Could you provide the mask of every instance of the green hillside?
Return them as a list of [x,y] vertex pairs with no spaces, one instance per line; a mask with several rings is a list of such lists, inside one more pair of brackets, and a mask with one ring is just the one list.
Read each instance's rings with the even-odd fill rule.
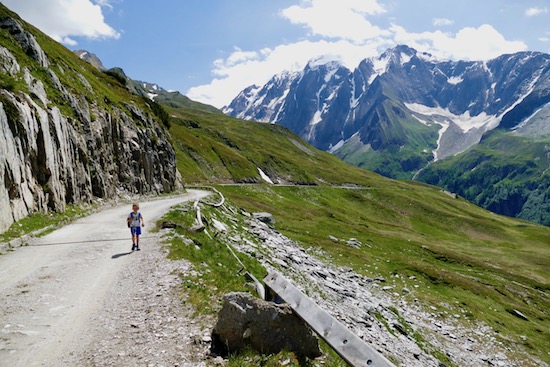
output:
[[461,154],[431,165],[421,172],[417,179],[421,181],[443,187],[464,197],[476,204],[495,212],[550,226],[550,157],[549,153],[550,137],[541,136],[535,139],[497,130],[487,134],[480,144]]
[[229,117],[222,114],[193,109],[175,109],[164,106],[172,117],[170,130],[177,153],[179,169],[186,183],[259,183],[264,182],[258,170],[260,169],[276,183],[287,184],[314,185],[330,184],[341,185],[358,185],[367,186],[384,179],[378,175],[352,166],[329,154],[313,148],[287,129],[278,125],[253,123]]
[[357,137],[353,137],[333,153],[338,157],[347,162],[359,167],[379,173],[387,177],[399,179],[411,179],[417,171],[428,164],[433,158],[431,152],[435,149],[438,135],[438,125],[426,126],[415,119],[403,105],[390,99],[386,100],[380,104],[378,115],[385,116],[369,122],[362,133],[365,139],[374,143],[366,145]]
[[[436,187],[414,182],[392,180],[347,164],[308,145],[286,129],[275,125],[246,122],[221,115],[196,110],[167,108],[172,116],[170,132],[177,150],[178,166],[186,184],[213,183],[227,197],[229,205],[235,205],[249,212],[268,211],[275,216],[277,229],[306,248],[321,248],[333,262],[347,266],[366,276],[392,279],[398,275],[406,282],[399,287],[414,287],[412,279],[420,280],[424,286],[415,292],[415,297],[425,306],[467,314],[465,325],[471,327],[480,321],[490,325],[504,344],[522,351],[515,358],[525,352],[550,363],[550,356],[544,352],[550,346],[550,228],[497,215]],[[358,249],[334,242],[333,237],[344,239],[355,238],[368,246]],[[274,186],[265,183],[258,172],[258,166],[271,178],[287,185]],[[529,321],[518,318],[514,310],[520,311]]]
[[[33,33],[53,64],[63,87],[92,105],[91,113],[99,108],[109,111],[121,109],[132,115],[132,105],[138,106],[169,127],[170,137],[177,154],[177,166],[185,185],[214,184],[227,198],[227,207],[242,208],[248,212],[269,211],[275,216],[277,229],[306,248],[321,248],[328,261],[351,267],[360,274],[388,279],[389,283],[404,279],[398,286],[411,288],[420,284],[415,293],[419,306],[463,314],[465,327],[472,327],[481,321],[492,327],[499,342],[518,353],[512,357],[527,366],[537,365],[527,355],[550,363],[550,228],[493,214],[436,187],[414,182],[392,180],[348,164],[329,154],[315,149],[284,127],[243,121],[225,116],[215,109],[180,98],[159,100],[163,108],[130,91],[126,80],[115,73],[100,72],[31,26],[25,27]],[[32,76],[43,82],[51,105],[58,107],[79,127],[78,109],[64,97],[48,72],[31,60],[20,66],[28,67]],[[28,86],[19,78],[0,73],[2,87],[11,91],[28,93]],[[4,29],[0,29],[3,45],[20,60],[30,60]],[[36,221],[50,215],[42,213],[28,218],[28,229],[13,232],[3,239],[7,240],[37,228]],[[197,282],[200,291],[220,299],[222,290],[232,291],[229,284],[207,289]],[[417,149],[430,149],[423,139],[434,132],[423,128],[415,136]],[[172,256],[192,251],[193,247],[175,241]],[[333,239],[355,238],[366,245],[357,249]],[[216,241],[203,233],[198,233],[202,247]],[[492,181],[481,181],[477,183],[480,192],[491,187]],[[548,171],[543,171],[541,185],[548,190]],[[223,208],[207,208],[204,215],[217,215]],[[514,157],[522,159],[521,150],[536,146],[519,145]],[[495,145],[494,149],[480,152],[486,154],[505,154]],[[0,16],[17,17],[1,5]],[[246,261],[254,269],[261,269],[254,257]],[[277,185],[268,185],[259,170]],[[539,181],[525,178],[526,185],[536,185]],[[415,154],[404,152],[404,162]],[[177,215],[190,215],[194,213],[181,211]],[[500,172],[516,172],[505,167]],[[517,310],[527,319],[518,318]],[[199,262],[215,261],[212,257]],[[17,116],[9,116],[11,121],[16,121]],[[16,223],[12,228],[19,228],[22,223]],[[541,191],[539,195],[548,195],[548,191]]]

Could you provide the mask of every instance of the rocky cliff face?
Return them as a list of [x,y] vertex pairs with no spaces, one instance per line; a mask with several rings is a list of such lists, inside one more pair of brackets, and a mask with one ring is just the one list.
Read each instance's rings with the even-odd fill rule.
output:
[[[153,113],[144,104],[140,107],[134,102],[113,103],[106,107],[100,103],[105,99],[82,73],[51,62],[33,35],[24,29],[22,21],[5,16],[0,21],[1,41],[6,47],[0,45],[0,77],[3,82],[0,91],[0,209],[0,232],[4,231],[14,222],[34,212],[50,210],[63,211],[66,204],[90,201],[94,198],[112,198],[122,193],[156,193],[172,191],[180,185],[175,162],[175,153],[164,130],[156,121]],[[85,94],[63,84],[57,74],[73,73],[84,89]],[[61,100],[65,106],[57,106],[56,100]],[[35,75],[46,75],[43,80]]]

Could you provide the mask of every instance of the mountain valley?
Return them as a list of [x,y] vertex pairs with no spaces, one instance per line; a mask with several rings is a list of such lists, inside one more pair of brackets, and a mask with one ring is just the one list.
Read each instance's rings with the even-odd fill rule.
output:
[[[548,207],[548,54],[509,55],[489,63],[436,63],[404,45],[389,52],[375,63],[363,62],[353,74],[334,63],[312,62],[304,73],[276,76],[268,87],[250,87],[228,107],[239,119],[149,82],[131,80],[120,67],[101,71],[31,26],[0,4],[0,206],[0,241],[6,243],[32,233],[25,224],[53,218],[75,207],[96,207],[116,201],[152,198],[199,186],[223,194],[225,205],[213,206],[207,200],[200,202],[206,230],[193,232],[195,213],[192,204],[182,204],[148,227],[171,221],[176,228],[163,237],[169,258],[185,261],[185,274],[178,275],[181,306],[194,308],[196,320],[212,318],[220,308],[224,293],[250,290],[244,283],[236,255],[259,280],[269,266],[283,273],[368,342],[376,346],[398,366],[546,366],[550,365],[550,227],[544,225]],[[107,238],[85,253],[112,268],[121,263],[138,267],[140,263],[124,253],[103,259],[116,246]],[[233,356],[219,363],[231,366],[273,363],[314,366],[317,361],[301,361],[286,354],[282,361],[276,356]],[[138,324],[119,323],[124,331],[108,337],[126,346],[134,333],[153,338]],[[113,356],[93,356],[107,365],[132,357],[126,351],[108,350]],[[324,345],[322,364],[328,366],[346,365]],[[316,100],[316,106],[289,104],[290,93]],[[154,315],[155,299],[167,296],[155,290],[142,305]],[[41,275],[31,282],[58,282],[49,287],[63,286],[65,280]],[[275,221],[265,224],[253,216],[258,212],[270,213]],[[472,85],[491,87],[495,82],[493,94],[474,93]],[[86,259],[75,249],[70,258],[86,269]],[[495,212],[509,210],[504,217],[477,206],[471,195]],[[435,88],[439,93],[428,98],[417,90]],[[21,297],[35,297],[22,284],[17,294]],[[257,102],[260,94],[272,97],[270,105]],[[462,121],[467,116],[479,116],[475,123]],[[415,175],[427,183],[405,180]],[[523,211],[528,221],[513,218]],[[348,120],[335,123],[338,116],[348,116]],[[407,73],[418,78],[407,82]],[[275,123],[251,123],[249,119]],[[0,260],[13,255],[10,249]],[[498,190],[500,201],[490,191]],[[452,97],[460,89],[462,98]],[[500,84],[506,75],[515,76]]]
[[[371,170],[391,178],[414,179],[438,185],[456,193],[479,205],[501,214],[513,216],[549,225],[550,215],[547,204],[550,194],[548,190],[550,127],[547,117],[550,110],[550,54],[527,52],[501,56],[487,62],[441,61],[406,46],[398,46],[377,57],[365,59],[352,71],[331,58],[312,60],[303,70],[276,75],[263,86],[251,86],[242,91],[223,111],[229,115],[249,120],[284,125],[315,147],[329,152],[352,164]],[[493,151],[485,156],[486,164],[469,165],[469,169],[476,169],[478,177],[491,176],[491,183],[475,181],[462,170],[463,160],[474,161],[476,148]],[[494,149],[484,143],[498,139],[501,149]],[[501,193],[503,187],[514,193],[510,199]],[[470,189],[471,185],[483,187],[483,195]],[[522,151],[521,159],[511,160],[506,158]],[[521,177],[510,176],[509,171],[522,171]],[[509,165],[508,170],[500,171],[491,167]],[[538,147],[527,152],[522,147],[532,144]]]

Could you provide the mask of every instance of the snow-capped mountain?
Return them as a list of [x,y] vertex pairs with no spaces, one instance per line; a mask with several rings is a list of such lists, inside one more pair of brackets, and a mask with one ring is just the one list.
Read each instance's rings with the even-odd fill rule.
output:
[[[280,124],[287,127],[318,148],[328,151],[352,163],[392,177],[410,178],[432,161],[455,155],[477,144],[486,132],[496,128],[515,129],[520,133],[550,134],[550,122],[540,117],[550,115],[550,55],[536,52],[524,52],[501,56],[489,61],[440,61],[406,46],[398,46],[377,57],[365,59],[352,71],[334,61],[313,60],[299,73],[286,72],[275,76],[263,86],[252,86],[245,89],[223,110],[226,114],[245,119]],[[534,130],[527,127],[532,123],[538,124]]]

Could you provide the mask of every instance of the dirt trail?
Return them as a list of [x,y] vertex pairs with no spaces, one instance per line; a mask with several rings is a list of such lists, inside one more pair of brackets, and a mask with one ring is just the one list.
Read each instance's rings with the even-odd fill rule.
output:
[[191,190],[185,195],[141,203],[141,209],[146,223],[141,242],[142,251],[132,253],[130,236],[124,220],[132,208],[128,204],[99,212],[79,220],[35,241],[32,245],[0,257],[0,367],[35,366],[117,366],[160,365],[164,362],[184,366],[189,357],[180,344],[202,332],[198,326],[195,330],[189,330],[189,320],[185,319],[177,293],[177,274],[189,270],[189,264],[169,261],[160,244],[159,234],[149,232],[155,221],[172,206],[183,201],[191,201],[207,195],[206,191]]

